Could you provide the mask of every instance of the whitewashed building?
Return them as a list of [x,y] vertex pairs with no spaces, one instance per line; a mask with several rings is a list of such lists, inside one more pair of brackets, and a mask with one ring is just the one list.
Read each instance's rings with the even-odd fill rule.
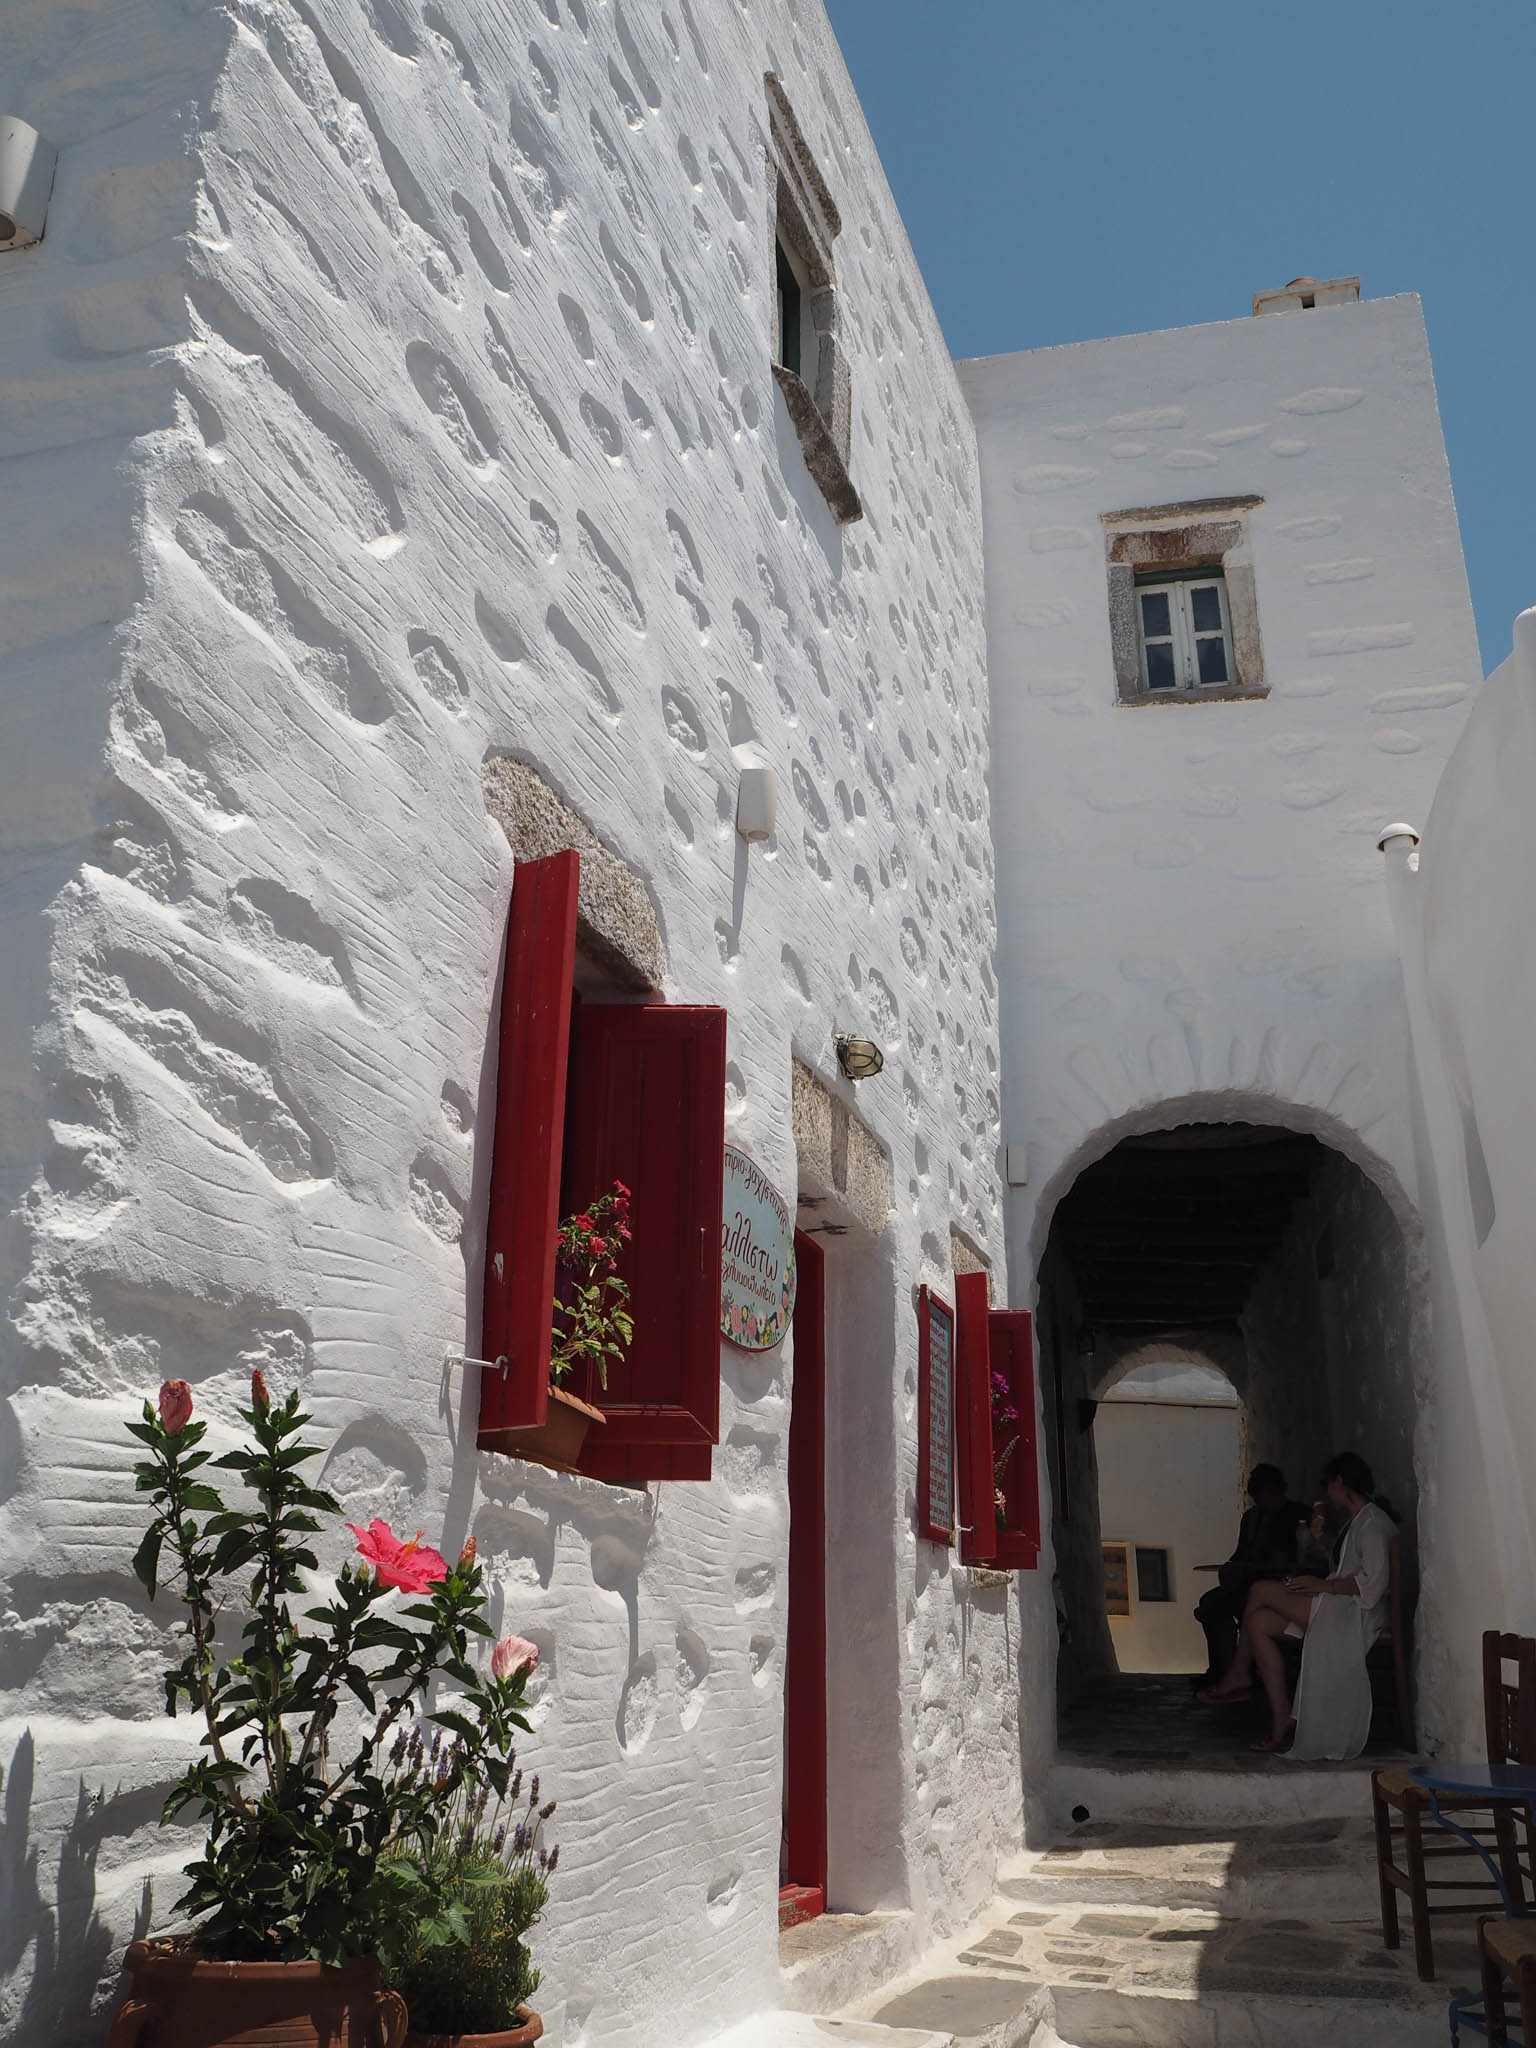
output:
[[[537,1943],[547,2037],[564,2047],[697,2041],[780,2004],[826,2010],[959,1928],[1049,1802],[1060,1599],[1079,1676],[1109,1666],[1086,1401],[1171,1343],[1228,1373],[1252,1451],[1296,1466],[1357,1441],[1414,1513],[1423,1727],[1448,1738],[1474,1721],[1467,1646],[1488,1620],[1532,1620],[1528,1539],[1502,1538],[1504,1614],[1466,1597],[1488,1529],[1461,1521],[1467,1474],[1525,1419],[1518,1362],[1526,1172],[1514,1121],[1487,1110],[1525,1077],[1522,1035],[1490,1023],[1514,886],[1472,927],[1458,909],[1487,862],[1515,874],[1532,676],[1503,672],[1451,763],[1426,840],[1427,939],[1404,981],[1379,835],[1427,815],[1478,683],[1475,642],[1418,304],[1359,301],[1351,283],[1276,295],[1226,324],[952,365],[821,6],[579,0],[141,0],[94,17],[0,0],[5,108],[59,150],[42,239],[1,249],[0,1135],[5,1423],[0,1738],[12,1875],[0,2038],[38,2048],[97,2035],[125,1940],[171,1919],[185,1843],[156,1825],[191,1732],[160,1715],[164,1630],[128,1571],[139,1525],[123,1419],[166,1376],[227,1422],[254,1366],[306,1393],[347,1511],[480,1543],[502,1623],[539,1642],[537,1761],[559,1807],[560,1889]],[[666,1276],[728,1143],[796,1210],[802,1295],[793,1335],[763,1350],[720,1339],[716,1301],[678,1280],[663,1437],[621,1418],[585,1473],[548,1470],[481,1427],[486,1304],[559,1188],[562,1112],[596,1161],[636,1157],[636,1215]],[[1171,1238],[1151,1259],[1186,1291],[1172,1302],[1116,1220],[1140,1200],[1189,1223],[1238,1176],[1252,1191],[1223,1290],[1194,1287]],[[646,1033],[690,1036],[682,1117],[613,1133],[601,1096]],[[1001,1360],[1028,1401],[1003,1540],[986,1527],[985,1372]],[[843,1948],[780,1966],[780,1893],[864,1919]],[[516,1005],[553,957],[560,1023],[534,1056]],[[1475,1226],[1439,1183],[1481,1111]],[[825,1710],[785,1702],[791,1636]],[[884,1071],[846,1078],[845,1038],[876,1044]]]

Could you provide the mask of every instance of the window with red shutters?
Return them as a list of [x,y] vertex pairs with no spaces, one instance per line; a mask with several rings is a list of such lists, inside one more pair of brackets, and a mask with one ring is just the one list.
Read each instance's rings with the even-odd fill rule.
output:
[[957,1456],[959,1501],[960,1555],[965,1562],[989,1563],[996,1556],[997,1542],[991,1390],[988,1277],[984,1272],[955,1276]]
[[919,1290],[918,1474],[918,1526],[920,1535],[947,1546],[953,1542],[955,1522],[955,1432],[954,1313],[943,1300],[926,1287]]
[[617,1180],[630,1188],[632,1237],[619,1263],[630,1290],[635,1336],[624,1361],[612,1361],[605,1391],[591,1373],[584,1387],[569,1381],[570,1389],[603,1410],[608,1421],[589,1432],[580,1469],[597,1478],[635,1482],[650,1478],[709,1478],[711,1447],[718,1441],[720,1369],[720,1249],[723,1188],[726,1014],[722,1009],[644,1004],[581,1004],[573,1031],[563,1205],[568,1214],[603,1196]]
[[517,865],[510,905],[498,1043],[497,1091],[486,1242],[481,1355],[505,1369],[482,1373],[479,1444],[495,1449],[497,1430],[540,1424],[546,1416],[564,1115],[574,965],[579,861],[573,851]]
[[1038,1562],[1041,1544],[1035,1381],[1031,1316],[1026,1312],[992,1312],[988,1318],[991,1371],[1006,1381],[1010,1390],[1009,1403],[1017,1412],[1018,1420],[1007,1428],[1018,1433],[1012,1449],[1007,1451],[1007,1438],[1000,1430],[995,1452],[1002,1466],[997,1483],[1004,1497],[1003,1525],[997,1529],[995,1564],[1002,1569],[1034,1569]]

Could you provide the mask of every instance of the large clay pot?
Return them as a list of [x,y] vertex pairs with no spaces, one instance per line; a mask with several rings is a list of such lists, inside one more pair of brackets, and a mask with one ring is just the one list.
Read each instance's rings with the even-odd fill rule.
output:
[[113,2018],[108,2048],[276,2048],[402,2048],[409,2023],[405,2003],[398,1993],[379,1989],[380,1967],[374,1958],[357,1958],[338,1970],[316,1962],[222,1962],[203,1957],[185,1939],[132,1943],[124,1959],[131,1990]]
[[478,1441],[481,1449],[490,1449],[544,1465],[558,1471],[575,1472],[589,1428],[607,1423],[603,1411],[551,1384],[545,1423],[520,1427],[501,1427],[481,1432]]
[[441,2034],[412,2031],[407,2035],[405,2048],[528,2048],[543,2037],[541,2017],[530,2007],[518,2007],[520,2024],[512,2029],[486,2033]]

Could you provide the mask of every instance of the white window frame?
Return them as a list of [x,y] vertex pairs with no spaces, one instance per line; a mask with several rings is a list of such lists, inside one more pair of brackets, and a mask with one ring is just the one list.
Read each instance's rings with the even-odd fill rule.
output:
[[[1230,691],[1235,685],[1235,670],[1229,602],[1224,573],[1218,569],[1156,581],[1137,581],[1134,589],[1137,640],[1141,688],[1150,695],[1167,696],[1179,691]],[[1152,644],[1172,646],[1175,674],[1172,685],[1152,685],[1147,656],[1148,637],[1144,628],[1143,599],[1156,594],[1168,598],[1171,634],[1152,636]],[[1221,622],[1219,632],[1195,629],[1190,598],[1192,592],[1212,588],[1218,593]],[[1199,680],[1198,644],[1219,638],[1223,646],[1226,675],[1222,680],[1206,683]]]

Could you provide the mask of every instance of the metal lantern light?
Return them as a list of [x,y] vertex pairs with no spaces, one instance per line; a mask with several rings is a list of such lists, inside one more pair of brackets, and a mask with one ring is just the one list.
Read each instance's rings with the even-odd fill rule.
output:
[[835,1040],[838,1062],[842,1073],[854,1082],[880,1074],[883,1068],[883,1054],[874,1042],[865,1038],[843,1034]]

